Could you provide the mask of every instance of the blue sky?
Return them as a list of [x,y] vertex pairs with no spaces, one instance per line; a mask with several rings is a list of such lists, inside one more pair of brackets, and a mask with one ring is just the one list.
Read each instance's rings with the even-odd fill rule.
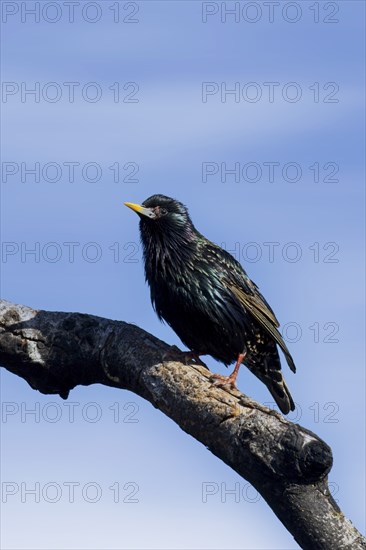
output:
[[[224,15],[235,3],[167,2],[112,2],[106,1],[76,5],[73,22],[64,1],[31,15],[35,2],[2,2],[2,235],[1,296],[8,300],[50,310],[77,311],[133,322],[172,344],[180,345],[178,337],[155,317],[144,280],[137,217],[123,206],[123,201],[139,202],[156,192],[172,196],[186,203],[197,228],[212,240],[234,252],[277,313],[298,369],[295,377],[284,364],[285,375],[298,409],[289,417],[320,435],[334,450],[334,465],[330,477],[332,491],[342,508],[358,528],[364,531],[365,413],[364,348],[364,124],[363,120],[364,10],[363,2],[295,2],[290,10],[283,1],[275,10],[272,23],[265,3],[240,3],[237,15]],[[296,544],[261,498],[242,479],[150,405],[133,394],[99,386],[73,389],[68,402],[32,391],[24,381],[2,371],[2,479],[9,494],[2,506],[2,546],[7,549],[32,548],[195,548],[296,549]],[[266,389],[243,367],[238,387],[261,402],[271,402]],[[223,373],[226,368],[207,358],[211,370]],[[35,488],[39,501],[25,490]],[[74,500],[70,496],[70,483],[74,483]],[[216,173],[202,177],[207,168]],[[74,101],[69,95],[73,81]]]

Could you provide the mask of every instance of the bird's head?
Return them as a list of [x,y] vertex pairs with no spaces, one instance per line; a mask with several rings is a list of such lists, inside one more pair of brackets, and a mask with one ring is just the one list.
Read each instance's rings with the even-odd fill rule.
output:
[[186,207],[178,201],[164,195],[156,194],[145,200],[141,205],[127,202],[125,204],[139,215],[140,219],[140,229],[143,242],[147,239],[156,237],[161,242],[177,244],[182,241],[191,241],[196,232],[193,225]]
[[166,273],[170,268],[173,277],[175,271],[179,269],[180,264],[184,265],[196,250],[198,233],[195,229],[189,216],[187,208],[181,203],[167,196],[156,194],[145,200],[141,205],[127,202],[126,205],[137,213],[140,219],[140,233],[145,263],[145,274],[149,284],[160,273]]

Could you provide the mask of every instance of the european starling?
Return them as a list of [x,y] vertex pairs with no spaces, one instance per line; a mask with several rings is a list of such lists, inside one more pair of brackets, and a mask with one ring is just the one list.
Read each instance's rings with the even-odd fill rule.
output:
[[152,304],[160,320],[165,320],[173,329],[184,344],[191,350],[188,354],[190,358],[197,358],[201,355],[210,355],[218,361],[228,365],[236,361],[235,369],[229,377],[214,375],[218,385],[235,385],[241,362],[266,385],[284,415],[295,409],[294,403],[281,372],[281,366],[277,345],[281,348],[292,371],[296,370],[293,360],[278,329],[279,324],[271,308],[239,263],[226,251],[207,239],[194,227],[186,207],[182,203],[163,195],[157,194],[150,197],[141,204],[124,203],[140,216],[140,230],[145,268],[145,277],[150,287]]

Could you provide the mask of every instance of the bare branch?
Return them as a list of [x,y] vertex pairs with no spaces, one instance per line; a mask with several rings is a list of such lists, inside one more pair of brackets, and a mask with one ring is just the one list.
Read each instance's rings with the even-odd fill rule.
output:
[[279,414],[251,400],[238,391],[227,391],[210,383],[210,372],[200,365],[187,365],[174,361],[162,362],[163,354],[170,349],[168,345],[134,325],[84,314],[40,311],[2,301],[0,305],[0,362],[8,370],[26,380],[32,388],[46,394],[59,394],[64,400],[75,386],[99,383],[132,391],[144,398],[171,418],[185,431],[202,443],[255,487],[302,548],[314,550],[366,549],[366,541],[342,513],[331,496],[328,488],[327,477],[332,465],[332,455],[330,447],[313,433],[288,421]]

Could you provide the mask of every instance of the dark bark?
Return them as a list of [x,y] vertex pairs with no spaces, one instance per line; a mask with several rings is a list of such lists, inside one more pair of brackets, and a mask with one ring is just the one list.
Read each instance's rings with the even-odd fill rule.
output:
[[313,433],[248,398],[236,390],[227,391],[211,384],[210,372],[200,365],[186,365],[177,361],[162,362],[163,355],[170,349],[168,345],[134,325],[83,314],[39,311],[2,301],[0,305],[0,363],[8,370],[26,380],[32,388],[46,394],[59,394],[64,400],[75,386],[98,383],[132,391],[144,398],[170,417],[185,431],[202,443],[255,487],[302,548],[312,550],[366,549],[366,541],[343,514],[331,496],[328,488],[327,477],[332,465],[332,455],[330,447]]

